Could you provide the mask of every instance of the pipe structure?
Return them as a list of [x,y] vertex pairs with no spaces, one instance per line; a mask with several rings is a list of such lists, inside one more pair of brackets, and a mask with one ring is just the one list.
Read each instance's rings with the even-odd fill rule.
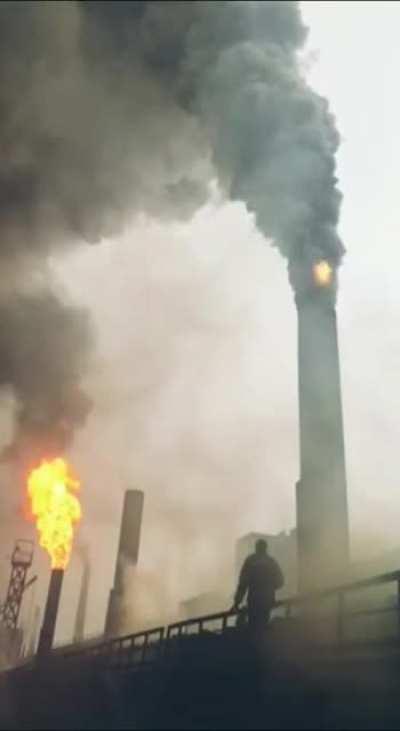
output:
[[59,604],[64,574],[64,570],[60,569],[53,569],[51,573],[46,605],[44,615],[38,646],[37,654],[39,658],[43,658],[50,653],[53,643],[55,633]]
[[300,453],[300,479],[296,487],[299,591],[304,592],[345,580],[349,563],[349,537],[345,453],[335,299],[336,280],[329,286],[318,286],[316,282],[310,282],[308,286],[296,290],[296,303],[298,318],[298,374]]

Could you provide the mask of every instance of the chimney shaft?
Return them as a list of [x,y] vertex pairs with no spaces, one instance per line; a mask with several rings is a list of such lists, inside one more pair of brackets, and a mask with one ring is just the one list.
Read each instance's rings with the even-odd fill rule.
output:
[[124,586],[123,585],[123,573],[124,565],[128,564],[134,567],[137,563],[139,554],[141,526],[143,510],[144,496],[143,492],[136,490],[129,490],[125,493],[120,533],[119,544],[114,577],[114,584],[110,594],[105,625],[105,636],[115,636],[120,630],[119,625],[122,607]]
[[90,577],[90,566],[88,558],[85,556],[83,560],[83,567],[81,585],[75,621],[74,634],[74,642],[81,642],[84,638],[84,632],[87,606]]
[[301,474],[296,493],[299,579],[299,590],[303,592],[341,581],[345,578],[349,560],[349,541],[344,439],[335,304],[331,294],[315,288],[304,295],[296,298],[298,317],[298,363],[299,397],[300,451]]
[[58,610],[64,574],[63,569],[52,569],[47,599],[42,627],[40,635],[37,653],[39,658],[44,657],[50,653],[53,643],[55,633]]
[[35,653],[37,642],[37,638],[40,621],[40,607],[36,605],[34,609],[33,617],[28,648],[28,656],[32,657]]

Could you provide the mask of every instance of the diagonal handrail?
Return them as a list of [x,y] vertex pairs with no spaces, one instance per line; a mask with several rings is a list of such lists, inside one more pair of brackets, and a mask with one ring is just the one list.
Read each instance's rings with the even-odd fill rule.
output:
[[[286,616],[290,618],[293,608],[312,604],[331,597],[337,597],[337,637],[340,642],[343,638],[343,619],[348,613],[345,609],[345,596],[352,592],[385,584],[396,583],[397,587],[397,610],[399,614],[398,630],[400,635],[400,570],[389,572],[364,579],[345,583],[324,589],[280,599],[275,602],[274,609],[281,608],[285,609]],[[206,623],[222,621],[222,632],[228,627],[229,619],[238,615],[238,610],[229,610],[229,611],[196,617],[170,624],[167,629],[167,638],[184,634],[186,629],[197,625],[202,629]],[[370,610],[377,613],[381,610]]]
[[[239,613],[235,608],[227,611],[200,616],[173,623],[165,627],[159,627],[136,633],[100,641],[95,644],[87,646],[59,647],[50,654],[54,657],[60,656],[66,659],[71,658],[97,657],[114,666],[138,666],[161,657],[165,643],[186,634],[190,628],[194,628],[196,634],[202,634],[207,624],[219,623],[218,632],[223,633],[232,628],[232,623]],[[291,617],[293,609],[306,605],[313,605],[326,598],[336,597],[336,639],[339,644],[344,640],[344,621],[346,617],[381,613],[385,611],[396,611],[398,616],[397,631],[400,639],[400,570],[398,570],[355,581],[348,582],[325,589],[276,600],[275,609],[284,608],[286,618]],[[345,602],[346,596],[355,591],[391,583],[396,583],[396,606],[381,609],[364,609],[356,611],[346,611]]]

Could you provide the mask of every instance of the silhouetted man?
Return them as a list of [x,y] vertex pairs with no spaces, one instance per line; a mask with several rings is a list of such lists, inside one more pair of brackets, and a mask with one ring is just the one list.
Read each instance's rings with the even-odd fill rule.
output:
[[284,580],[282,572],[278,564],[267,552],[267,542],[263,539],[258,539],[255,545],[255,552],[246,559],[241,570],[237,589],[234,601],[234,608],[238,610],[247,592],[247,601],[249,626],[256,631],[262,630],[269,620],[271,610],[275,603],[275,592],[284,585]]

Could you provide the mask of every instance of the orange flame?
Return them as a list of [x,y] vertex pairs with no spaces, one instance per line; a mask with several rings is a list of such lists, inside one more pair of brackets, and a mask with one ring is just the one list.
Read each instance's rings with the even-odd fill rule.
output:
[[35,519],[40,538],[40,545],[48,551],[53,569],[65,569],[68,564],[72,548],[74,529],[74,524],[78,523],[81,517],[81,507],[78,499],[74,493],[78,491],[80,486],[79,481],[72,477],[70,469],[64,459],[58,458],[49,461],[44,461],[28,475],[28,492],[31,502],[31,508],[32,514]]
[[325,260],[321,260],[313,265],[313,274],[315,282],[318,286],[325,287],[330,285],[332,280],[333,272],[332,266]]

